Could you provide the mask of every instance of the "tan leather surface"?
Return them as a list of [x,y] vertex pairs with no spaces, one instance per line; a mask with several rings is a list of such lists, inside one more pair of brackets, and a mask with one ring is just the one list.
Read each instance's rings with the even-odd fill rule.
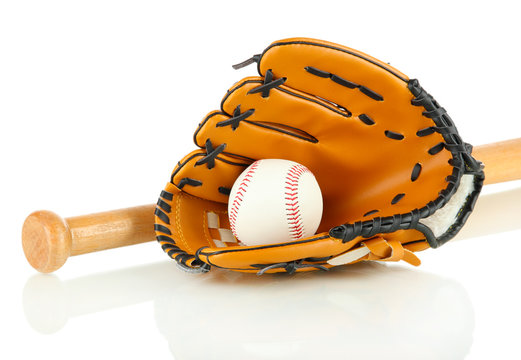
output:
[[[341,224],[406,213],[423,206],[437,198],[439,191],[447,187],[446,179],[453,171],[448,162],[453,156],[445,148],[433,156],[427,151],[445,140],[438,132],[420,138],[418,131],[435,125],[432,120],[422,115],[424,108],[410,104],[413,97],[407,86],[408,77],[390,66],[358,51],[324,41],[305,39],[288,39],[272,44],[263,54],[258,68],[263,76],[269,68],[276,79],[286,77],[285,83],[270,90],[268,98],[251,91],[263,84],[263,77],[248,77],[235,84],[224,97],[221,110],[211,112],[201,123],[193,138],[201,150],[195,150],[180,161],[173,174],[173,184],[178,185],[182,179],[189,178],[202,182],[200,186],[184,185],[181,192],[171,183],[167,187],[174,195],[171,227],[179,247],[193,254],[201,247],[210,247],[201,251],[200,259],[212,265],[244,271],[255,271],[251,264],[267,264],[336,255],[346,251],[364,239],[359,238],[344,244],[327,236],[327,232],[333,227]],[[324,199],[324,212],[317,236],[326,238],[266,247],[231,247],[217,250],[208,239],[208,231],[204,229],[204,215],[207,210],[225,212],[228,199],[218,188],[230,188],[243,169],[255,159],[282,158],[302,163],[313,172],[321,188]],[[405,259],[416,265],[420,263],[412,253],[428,247],[425,242],[414,242],[425,238],[418,230],[402,230],[384,235],[368,259],[395,260]],[[208,139],[214,148],[226,143],[225,150],[216,157],[211,167],[206,163],[197,165],[197,161],[207,155],[205,148]],[[353,88],[341,85],[329,78],[314,75],[305,69],[310,66],[361,86]],[[238,123],[236,128],[217,125],[231,118],[239,106],[240,114],[254,108],[253,114]],[[384,99],[378,100],[364,93],[359,87],[366,87]],[[420,175],[412,182],[411,175],[416,163],[421,165]],[[388,137],[386,131],[402,135],[404,139],[399,140]],[[371,125],[361,120],[366,115],[375,122]],[[396,204],[390,203],[400,194],[404,194]],[[370,215],[363,216],[372,210],[378,210]]]

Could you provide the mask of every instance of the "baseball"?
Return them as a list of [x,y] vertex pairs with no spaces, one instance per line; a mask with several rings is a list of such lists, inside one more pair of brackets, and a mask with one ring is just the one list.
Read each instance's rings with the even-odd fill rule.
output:
[[244,245],[250,246],[280,243],[294,241],[314,235],[320,223],[323,209],[323,202],[320,188],[314,176],[308,168],[296,162],[279,159],[262,159],[254,162],[237,178],[231,190],[228,206],[228,212],[231,230],[238,241]]

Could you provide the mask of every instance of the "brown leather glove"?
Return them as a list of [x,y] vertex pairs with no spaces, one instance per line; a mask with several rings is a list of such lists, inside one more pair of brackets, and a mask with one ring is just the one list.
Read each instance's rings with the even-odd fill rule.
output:
[[[267,49],[236,67],[256,62],[260,76],[245,78],[229,89],[221,103],[221,110],[209,113],[196,130],[194,140],[199,149],[190,153],[179,162],[159,200],[156,212],[156,232],[163,249],[185,269],[191,271],[208,271],[211,266],[254,273],[308,271],[366,260],[393,261],[404,260],[414,265],[421,263],[414,252],[441,245],[453,237],[465,223],[481,189],[484,177],[481,164],[471,156],[472,146],[463,142],[448,114],[419,84],[389,65],[358,51],[326,41],[302,38],[293,38],[272,43]],[[324,204],[323,217],[316,235],[296,241],[262,246],[244,246],[238,243],[229,230],[227,211],[228,194],[236,178],[254,159],[283,158],[303,164],[313,172],[322,190]]]

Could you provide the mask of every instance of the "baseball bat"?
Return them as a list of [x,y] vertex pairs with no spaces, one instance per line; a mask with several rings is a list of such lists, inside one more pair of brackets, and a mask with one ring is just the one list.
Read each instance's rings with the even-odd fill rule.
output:
[[[66,261],[68,257],[98,251],[151,241],[155,239],[154,226],[154,216],[155,204],[146,205],[68,218],[64,219],[50,211],[43,210],[34,212],[27,217],[22,227],[22,244],[25,255],[29,263],[37,270],[44,273],[50,273],[60,268]],[[473,150],[473,155],[485,164],[486,179],[484,184],[491,184],[521,179],[521,138],[478,146]]]

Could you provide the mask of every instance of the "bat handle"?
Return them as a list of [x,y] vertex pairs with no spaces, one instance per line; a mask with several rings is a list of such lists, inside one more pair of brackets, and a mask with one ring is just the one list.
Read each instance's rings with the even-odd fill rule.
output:
[[22,228],[22,243],[25,255],[28,261],[36,270],[46,273],[55,271],[65,263],[68,257],[93,252],[146,242],[154,240],[154,214],[155,206],[153,204],[63,219],[58,215],[50,211],[43,210],[34,212],[27,217]]

